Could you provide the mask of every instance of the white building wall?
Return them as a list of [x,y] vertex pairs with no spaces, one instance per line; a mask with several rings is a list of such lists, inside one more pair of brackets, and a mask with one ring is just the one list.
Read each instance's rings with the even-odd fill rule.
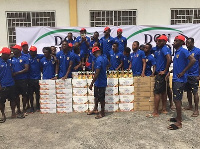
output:
[[0,21],[1,19],[0,26],[0,48],[6,46],[8,46],[7,37],[6,17],[6,11],[45,11],[51,10],[56,11],[56,26],[62,27],[64,26],[68,26],[70,25],[69,12],[69,0],[0,0]]
[[136,25],[170,25],[171,12],[170,11],[171,8],[200,8],[200,0],[77,0],[78,16],[78,25],[80,26],[84,26],[89,27],[90,25],[90,19],[89,10],[114,10],[133,9],[137,9],[137,18]]

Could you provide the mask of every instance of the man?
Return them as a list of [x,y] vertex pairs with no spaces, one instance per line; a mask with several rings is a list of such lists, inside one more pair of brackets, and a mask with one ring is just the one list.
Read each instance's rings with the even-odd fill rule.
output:
[[28,91],[30,102],[31,107],[30,109],[30,113],[32,113],[34,112],[34,108],[33,103],[34,99],[33,95],[35,91],[36,97],[36,111],[39,112],[40,110],[40,105],[39,101],[40,97],[40,93],[39,90],[40,92],[39,80],[41,79],[40,62],[40,61],[43,57],[43,55],[41,55],[37,54],[37,48],[35,46],[31,46],[29,50],[30,51],[29,62],[29,70],[28,77],[29,75],[28,79],[29,77],[28,84]]
[[75,41],[74,42],[73,35],[71,32],[69,32],[67,38],[68,39],[67,42],[72,44],[73,45]]
[[55,46],[51,46],[51,51],[52,55],[56,56],[57,50]]
[[24,56],[23,57],[21,52],[22,50],[21,46],[17,45],[16,45],[12,47],[14,55],[14,56],[11,63],[12,65],[12,69],[15,82],[16,90],[16,99],[17,109],[17,113],[21,113],[20,108],[20,100],[19,95],[21,94],[22,96],[23,108],[23,112],[26,116],[27,115],[26,110],[26,106],[28,99],[27,101],[28,95],[28,78],[29,62],[28,57]]
[[158,39],[157,37],[156,47],[157,47],[154,53],[154,55],[156,62],[156,70],[155,74],[156,74],[155,80],[154,91],[154,111],[152,114],[148,114],[147,117],[158,117],[159,115],[158,109],[160,100],[161,97],[162,101],[162,113],[167,113],[166,106],[167,101],[166,86],[166,82],[165,78],[167,73],[168,73],[171,62],[171,54],[169,49],[166,45],[166,43],[168,40],[166,36],[165,35],[161,35]]
[[[173,82],[172,86],[173,94],[173,99],[176,107],[177,117],[175,118],[170,118],[169,121],[172,122],[176,122],[168,127],[168,129],[172,130],[176,130],[177,129],[182,128],[182,109],[181,104],[182,106],[182,101],[183,92],[185,84],[187,81],[187,72],[194,64],[196,60],[195,59],[187,50],[182,47],[185,41],[185,37],[181,35],[179,35],[175,37],[173,45],[175,49],[176,49],[175,54],[173,61]],[[169,72],[167,76],[168,77],[170,72]],[[188,62],[189,59],[189,64]]]
[[81,66],[81,62],[80,49],[79,47],[74,47],[73,55],[74,59],[72,69],[73,72],[77,72],[80,68]]
[[127,46],[124,50],[123,55],[123,70],[129,70],[129,68],[131,60],[130,51],[132,50],[128,47]]
[[75,43],[78,43],[80,47],[81,53],[83,53],[85,59],[87,56],[88,56],[90,44],[90,38],[86,36],[86,29],[84,28],[83,27],[80,31],[80,36],[77,37]]
[[91,36],[90,49],[92,50],[94,43],[97,42],[99,43],[100,42],[99,38],[99,34],[96,30],[96,33],[95,31],[92,37]]
[[99,114],[94,118],[99,119],[105,116],[105,92],[107,84],[107,76],[106,74],[108,62],[107,58],[101,54],[101,50],[97,47],[93,47],[92,51],[95,57],[96,57],[94,67],[95,68],[95,72],[94,77],[89,87],[90,90],[92,90],[93,85],[95,82],[94,92],[94,96],[96,100],[95,101],[95,105],[94,110],[89,113],[88,114],[88,115],[95,114],[98,108],[98,102],[100,102],[101,106],[101,110]]
[[2,118],[0,118],[0,123],[4,123],[6,121],[5,108],[5,103],[7,98],[10,102],[10,106],[12,111],[12,113],[11,117],[14,118],[16,117],[15,110],[15,105],[16,107],[15,100],[15,94],[14,79],[12,78],[11,65],[10,60],[9,62],[9,57],[11,53],[11,50],[8,48],[4,47],[0,53],[3,55],[0,58],[0,109],[2,114]]
[[28,47],[28,43],[25,41],[24,40],[21,44],[22,50],[21,54],[22,52],[22,56],[24,56],[28,57],[29,55]]
[[[150,54],[151,48],[152,50],[152,45],[149,43],[148,42],[145,46],[144,50],[146,58],[146,66],[145,75],[148,76],[154,76],[155,75],[155,71],[156,65],[155,58]],[[153,73],[152,70],[152,65],[153,67]]]
[[55,75],[56,63],[55,57],[52,56],[51,49],[50,47],[44,47],[43,50],[44,56],[40,61],[40,65],[41,71],[43,75],[41,76],[43,76],[43,80],[48,79],[55,79]]
[[113,71],[114,70],[118,71],[119,70],[122,68],[123,64],[123,55],[120,51],[119,53],[118,47],[118,43],[117,42],[113,44],[112,49],[109,53],[110,53],[110,57],[109,55],[110,59],[110,66],[109,70]]
[[114,42],[114,38],[110,36],[111,29],[109,27],[105,27],[104,32],[104,38],[103,36],[100,40],[101,49],[103,50],[103,55],[107,56],[108,59],[109,57],[109,52],[112,48],[112,46]]
[[56,73],[55,77],[62,78],[62,79],[71,78],[72,76],[71,71],[73,63],[73,55],[69,49],[68,46],[68,42],[66,41],[62,41],[62,46],[60,47],[63,49],[56,54],[57,61],[58,59],[56,66]]
[[118,45],[119,52],[123,53],[124,51],[124,49],[127,45],[127,39],[123,36],[122,35],[122,30],[120,27],[117,31],[117,37],[114,38],[114,41],[118,43],[119,47]]
[[139,43],[138,41],[134,41],[132,45],[133,54],[132,52],[131,55],[131,62],[129,68],[130,69],[132,69],[133,75],[134,76],[140,76],[144,77],[145,76],[146,62],[145,55],[144,51],[140,50],[139,47]]
[[199,82],[199,70],[200,54],[200,49],[196,48],[194,45],[194,39],[192,38],[188,38],[186,41],[186,45],[190,54],[196,59],[196,61],[194,65],[188,70],[188,76],[186,86],[187,96],[189,105],[186,109],[185,107],[186,110],[191,110],[193,109],[192,102],[192,93],[194,97],[195,109],[192,115],[192,117],[197,117],[199,114],[198,108],[199,100],[198,92]]

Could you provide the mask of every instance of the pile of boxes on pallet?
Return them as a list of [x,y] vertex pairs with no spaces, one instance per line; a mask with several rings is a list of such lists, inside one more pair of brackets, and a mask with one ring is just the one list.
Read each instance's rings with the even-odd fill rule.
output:
[[40,105],[41,113],[56,113],[56,96],[55,85],[55,81],[53,80],[40,80],[39,85],[40,83]]
[[56,80],[56,85],[55,83],[56,89],[56,97],[57,109],[57,113],[67,113],[72,112],[72,85],[71,83],[72,79],[66,79],[65,81],[61,80]]

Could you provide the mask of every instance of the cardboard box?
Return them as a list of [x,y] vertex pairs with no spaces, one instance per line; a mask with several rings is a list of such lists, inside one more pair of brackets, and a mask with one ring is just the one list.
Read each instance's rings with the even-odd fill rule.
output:
[[134,100],[134,102],[149,102],[150,101],[150,97],[135,97]]
[[56,109],[56,103],[54,104],[40,104],[40,109]]
[[55,81],[57,82],[54,84],[59,85],[64,85],[65,87],[69,87],[73,84],[71,83],[72,79],[70,78],[68,78],[64,80],[60,79]]
[[146,102],[134,102],[134,107],[139,107],[146,106],[150,106],[150,102],[148,101]]
[[147,76],[143,77],[134,77],[134,83],[141,83],[142,84],[147,82],[151,82],[151,77]]
[[87,79],[87,81],[88,87],[90,85],[93,79]]
[[108,104],[112,104],[119,103],[119,96],[117,95],[113,95],[109,96],[105,96],[105,103]]
[[72,82],[73,88],[87,88],[87,80],[85,79],[72,79]]
[[118,87],[118,78],[108,78],[107,81],[107,87]]
[[134,105],[134,111],[150,111],[150,106],[135,107]]
[[73,88],[73,96],[87,96],[87,88]]
[[154,97],[154,92],[152,90],[150,93],[151,98],[152,97]]
[[[56,90],[62,89],[66,89],[65,85],[63,84],[61,85],[56,85],[55,89],[56,87]],[[71,86],[71,88],[72,88],[72,87]]]
[[74,79],[78,79],[78,72],[72,72],[72,78]]
[[56,102],[58,104],[65,104],[63,103],[70,104],[71,103],[72,105],[72,98],[67,98],[69,99],[57,99]]
[[88,89],[88,96],[94,96],[94,86],[92,90],[91,91],[88,87],[87,91]]
[[40,109],[41,113],[42,114],[55,113],[56,113],[56,109]]
[[154,88],[155,82],[151,82],[150,85],[153,89]]
[[71,107],[72,109],[72,103],[64,103],[60,104],[57,104],[56,107],[59,108],[66,108]]
[[88,112],[88,104],[76,104],[78,105],[73,105],[73,111],[76,112]]
[[47,100],[40,100],[40,104],[56,104],[56,100],[54,98],[53,100],[49,99]]
[[118,104],[105,104],[105,112],[118,112],[119,111],[119,107]]
[[72,94],[57,94],[56,97],[56,99],[67,99],[72,98]]
[[134,86],[120,86],[119,89],[119,95],[134,95]]
[[87,96],[88,100],[89,105],[90,104],[94,104],[94,98],[96,97],[92,96]]
[[133,103],[134,101],[134,95],[121,95],[119,96],[120,100],[120,103]]
[[133,78],[119,78],[119,86],[133,86]]
[[150,97],[151,95],[151,93],[149,92],[135,92],[135,97]]
[[56,90],[40,90],[40,95],[47,95],[52,96],[56,94],[55,91]]
[[39,85],[50,85],[55,86],[55,80],[39,80]]
[[58,89],[57,91],[56,89],[56,94],[63,94],[68,95],[72,94],[72,89]]
[[86,96],[73,96],[73,104],[88,104],[88,97]]
[[118,87],[106,87],[105,95],[107,96],[110,95],[118,95]]
[[150,77],[151,82],[155,82],[155,77]]
[[143,87],[135,87],[134,90],[136,92],[150,92],[151,91],[151,87],[149,86],[145,87],[147,86]]
[[143,82],[145,83],[138,82],[134,82],[134,86],[137,87],[141,87],[139,88],[146,87],[150,87],[152,82]]
[[134,111],[133,107],[133,103],[119,103],[119,110],[124,112],[125,111]]
[[40,100],[56,100],[56,95],[50,95],[52,96],[48,95],[40,95]]
[[73,111],[72,107],[68,107],[66,108],[57,108],[57,113],[69,113],[73,112]]
[[40,85],[40,90],[55,90],[55,85]]

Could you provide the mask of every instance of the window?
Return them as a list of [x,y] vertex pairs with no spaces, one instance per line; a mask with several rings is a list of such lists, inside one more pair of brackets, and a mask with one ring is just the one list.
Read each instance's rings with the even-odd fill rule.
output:
[[15,27],[25,27],[40,26],[44,26],[55,27],[55,11],[51,11],[35,12],[24,12],[21,11],[17,12],[6,12],[7,26],[8,38],[9,46],[14,46],[12,45],[16,44],[16,36]]
[[98,10],[91,10],[90,13],[90,26],[93,27],[101,27],[110,25],[111,26],[129,25],[136,25],[136,10],[116,10],[112,11]]
[[178,24],[195,24],[200,23],[200,8],[195,8],[197,9],[171,9],[171,25]]

